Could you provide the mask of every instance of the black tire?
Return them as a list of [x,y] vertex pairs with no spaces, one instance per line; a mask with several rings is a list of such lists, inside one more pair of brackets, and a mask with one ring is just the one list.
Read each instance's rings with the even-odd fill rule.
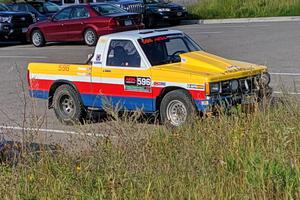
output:
[[[196,109],[191,97],[187,90],[180,89],[176,90],[175,90],[168,93],[164,96],[160,105],[160,117],[161,123],[169,125],[175,127],[179,126],[185,123],[196,114]],[[178,116],[179,115],[181,111],[185,116],[182,117],[185,119],[177,119],[178,123],[176,123],[176,119],[172,118],[170,115],[171,110],[175,107],[174,106],[180,109],[176,111]]]
[[72,86],[64,84],[59,87],[58,87],[54,94],[53,101],[53,106],[56,116],[62,124],[71,125],[81,123],[83,123],[85,116],[86,118],[86,113],[85,109],[77,92]]
[[45,46],[45,39],[43,33],[39,30],[34,30],[31,35],[31,40],[32,44],[36,47],[41,47]]
[[170,25],[175,26],[179,25],[181,21],[179,20],[172,20],[171,22],[170,20]]
[[98,39],[98,35],[97,35],[96,31],[90,28],[86,29],[83,35],[85,44],[89,46],[95,46],[97,43]]

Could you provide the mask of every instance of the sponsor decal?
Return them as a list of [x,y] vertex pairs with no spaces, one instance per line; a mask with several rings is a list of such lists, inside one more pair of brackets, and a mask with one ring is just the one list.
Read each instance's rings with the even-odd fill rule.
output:
[[149,77],[141,77],[129,76],[125,76],[124,81],[125,92],[126,91],[144,92],[151,92],[151,78]]
[[188,84],[187,87],[191,89],[193,89],[204,90],[205,88],[205,86],[203,85],[192,84]]
[[166,82],[154,82],[153,85],[156,86],[166,86]]
[[241,70],[241,68],[237,66],[229,66],[228,68],[227,66],[227,71],[236,71]]
[[148,44],[156,42],[165,41],[169,39],[165,36],[160,36],[158,37],[150,38],[146,38],[140,41],[142,41],[142,44]]
[[96,61],[101,61],[101,54],[97,54],[96,57]]

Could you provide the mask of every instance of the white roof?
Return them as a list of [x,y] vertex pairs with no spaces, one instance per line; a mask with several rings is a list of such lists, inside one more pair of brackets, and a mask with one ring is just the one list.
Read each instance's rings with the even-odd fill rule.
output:
[[103,38],[112,39],[131,39],[136,40],[145,38],[161,36],[161,35],[178,34],[183,34],[183,32],[178,30],[159,29],[144,29],[140,30],[137,30],[122,32],[115,33],[103,36],[102,36]]

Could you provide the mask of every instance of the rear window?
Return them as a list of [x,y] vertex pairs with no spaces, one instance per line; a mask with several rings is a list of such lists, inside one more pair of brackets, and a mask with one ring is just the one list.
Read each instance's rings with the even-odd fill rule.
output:
[[107,4],[95,4],[97,5],[92,5],[92,7],[95,11],[101,15],[107,15],[119,13],[122,13],[127,12],[122,9],[113,5]]
[[31,6],[32,6],[39,12],[43,14],[48,13],[55,13],[61,9],[58,8],[60,7],[55,4],[50,2],[45,2],[43,6],[43,3],[37,3],[33,2],[29,4],[31,4]]

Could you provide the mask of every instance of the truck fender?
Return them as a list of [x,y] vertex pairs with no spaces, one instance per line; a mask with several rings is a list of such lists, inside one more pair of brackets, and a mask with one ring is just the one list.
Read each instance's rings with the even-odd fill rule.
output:
[[[74,88],[77,93],[80,94],[77,88],[74,83],[70,82],[72,81],[64,80],[56,80],[51,86],[49,91],[48,106],[49,109],[53,107],[53,97],[56,90],[56,89],[62,85],[69,85]],[[80,95],[79,97],[82,102]]]
[[156,97],[156,101],[155,104],[156,102],[155,108],[157,112],[160,108],[160,105],[162,100],[166,94],[172,91],[180,89],[185,90],[189,93],[191,97],[192,97],[192,96],[189,91],[185,88],[180,87],[176,86],[170,86],[163,88],[159,95]]

